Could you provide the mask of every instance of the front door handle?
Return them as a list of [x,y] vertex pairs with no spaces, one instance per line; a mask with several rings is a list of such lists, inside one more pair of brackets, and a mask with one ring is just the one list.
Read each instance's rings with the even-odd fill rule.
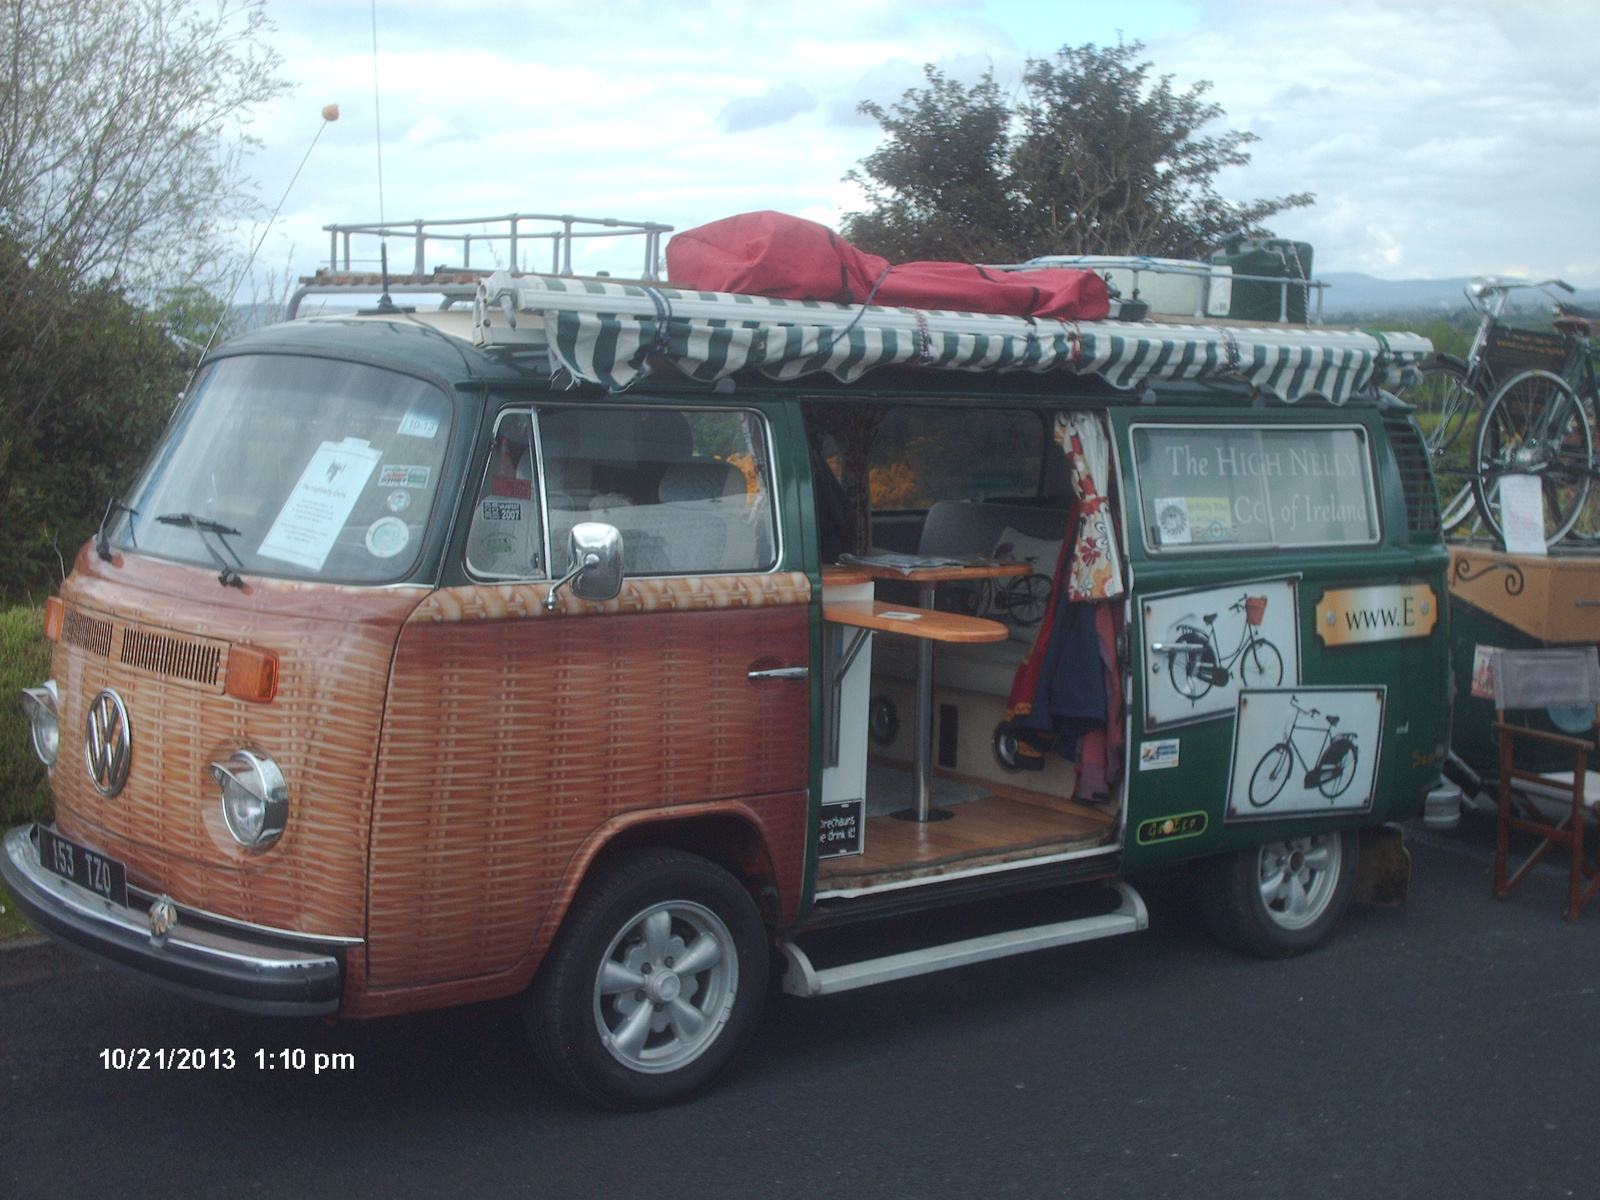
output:
[[754,670],[748,671],[748,678],[752,680],[765,679],[805,679],[809,677],[809,666],[788,666],[768,669]]

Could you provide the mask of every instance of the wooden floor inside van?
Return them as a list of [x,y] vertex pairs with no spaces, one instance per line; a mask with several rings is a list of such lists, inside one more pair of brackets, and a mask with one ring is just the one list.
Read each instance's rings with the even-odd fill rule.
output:
[[923,824],[885,815],[866,819],[864,854],[822,860],[817,866],[817,893],[864,887],[1099,846],[1112,828],[1113,816],[1099,808],[1019,788],[984,783],[992,793],[948,808],[951,819]]

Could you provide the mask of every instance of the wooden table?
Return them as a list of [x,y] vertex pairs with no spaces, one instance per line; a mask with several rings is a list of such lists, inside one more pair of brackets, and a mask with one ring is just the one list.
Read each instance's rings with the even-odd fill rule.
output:
[[853,570],[866,570],[872,578],[909,580],[920,584],[923,606],[915,608],[872,601],[823,603],[823,618],[828,621],[916,639],[914,765],[915,807],[893,815],[922,822],[947,819],[953,814],[932,807],[932,705],[934,686],[934,643],[976,643],[1004,641],[1010,633],[1004,624],[986,619],[938,611],[934,608],[935,590],[939,582],[1025,575],[1033,570],[1028,563],[963,568],[936,568],[905,573],[864,564],[850,564]]

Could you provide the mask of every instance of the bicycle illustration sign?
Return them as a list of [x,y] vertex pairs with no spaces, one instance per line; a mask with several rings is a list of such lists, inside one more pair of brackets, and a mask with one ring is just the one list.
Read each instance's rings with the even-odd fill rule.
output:
[[1226,822],[1367,810],[1371,806],[1380,747],[1386,689],[1382,687],[1250,688],[1239,693]]
[[1147,597],[1141,602],[1146,645],[1144,687],[1146,730],[1232,715],[1240,690],[1295,685],[1300,678],[1296,578],[1279,578]]

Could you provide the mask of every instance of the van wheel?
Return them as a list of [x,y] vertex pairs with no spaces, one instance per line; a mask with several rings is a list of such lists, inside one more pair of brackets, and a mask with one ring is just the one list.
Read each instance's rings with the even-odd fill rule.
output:
[[1313,950],[1331,937],[1352,896],[1358,862],[1359,840],[1356,832],[1327,832],[1242,850],[1200,863],[1199,898],[1206,925],[1218,941],[1233,949],[1262,958],[1284,958]]
[[536,1057],[553,1079],[592,1102],[618,1110],[646,1109],[679,1101],[706,1087],[727,1068],[755,1030],[765,998],[768,973],[767,939],[761,917],[748,892],[729,872],[702,857],[659,848],[630,853],[584,884],[528,995],[525,1020]]

